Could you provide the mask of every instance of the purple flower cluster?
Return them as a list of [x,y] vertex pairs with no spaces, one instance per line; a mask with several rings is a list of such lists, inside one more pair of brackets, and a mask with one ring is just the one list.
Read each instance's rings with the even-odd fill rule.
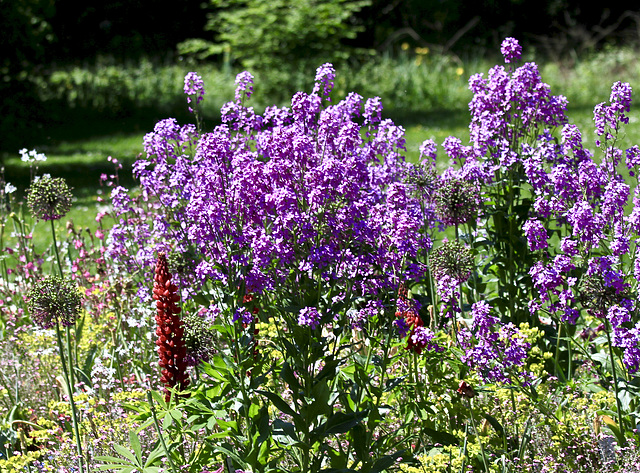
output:
[[637,373],[640,369],[640,321],[636,325],[630,328],[621,325],[613,329],[613,345],[622,349],[624,353],[622,360],[630,373]]
[[[512,149],[513,143],[526,143],[528,137],[537,137],[547,128],[553,128],[566,123],[565,113],[567,102],[566,97],[550,95],[550,86],[542,82],[536,63],[527,63],[510,72],[502,66],[496,66],[490,70],[486,78],[481,74],[473,75],[469,81],[469,87],[474,95],[469,105],[471,113],[470,136],[475,153],[482,156],[488,152],[500,166],[508,168],[518,161],[518,149]],[[519,56],[518,49],[513,41],[506,41],[503,50],[508,61],[514,60]],[[486,174],[491,170],[485,169]]]
[[516,39],[511,37],[506,37],[503,41],[501,45],[501,52],[503,55],[506,63],[511,63],[519,61],[521,57],[522,51],[522,47]]
[[314,331],[319,325],[321,316],[316,307],[305,307],[299,311],[298,320],[298,325],[305,327],[309,327]]
[[[195,72],[189,72],[184,79],[184,86],[183,90],[187,97],[187,102],[191,104],[191,103],[195,102],[196,105],[200,103],[204,98],[205,92],[203,79]],[[193,111],[190,106],[188,110]]]
[[423,326],[418,326],[410,333],[410,344],[417,353],[421,353],[425,351],[429,352],[440,353],[446,349],[435,341],[435,333],[430,329]]
[[334,105],[326,104],[335,74],[328,63],[319,68],[313,93],[298,92],[292,98],[291,107],[269,107],[261,117],[243,103],[251,95],[253,79],[248,72],[238,75],[235,100],[222,108],[222,124],[199,137],[193,125],[179,126],[173,118],[161,121],[145,139],[145,156],[134,165],[134,174],[140,181],[141,197],[151,209],[143,215],[121,190],[114,195],[114,210],[123,216],[112,232],[109,255],[125,259],[131,247],[137,247],[136,264],[148,266],[155,250],[172,248],[179,253],[192,252],[197,280],[231,282],[257,294],[283,285],[294,270],[313,279],[319,277],[326,283],[349,280],[355,292],[365,296],[397,285],[398,279],[415,280],[425,274],[426,267],[411,262],[432,244],[422,229],[432,226],[432,213],[414,194],[412,185],[403,181],[411,166],[404,161],[404,129],[380,118],[381,105],[378,98],[366,100],[354,92]]
[[[630,110],[631,100],[631,87],[628,83],[616,82],[612,87],[610,98],[610,104],[602,103],[598,104],[594,109],[594,115],[595,131],[598,136],[606,141],[610,141],[614,138],[613,134],[618,132],[621,123],[628,124],[630,119],[627,114]],[[598,147],[601,141],[596,141]]]
[[491,314],[491,307],[486,301],[480,301],[473,304],[471,313],[473,320],[471,329],[462,329],[458,334],[459,345],[466,351],[461,360],[471,368],[477,371],[484,382],[493,382],[507,384],[511,384],[513,375],[517,372],[517,376],[527,382],[530,376],[523,367],[527,358],[528,352],[531,346],[524,335],[512,323],[502,324],[497,317]]
[[540,221],[536,219],[529,219],[522,227],[528,242],[529,248],[533,251],[546,248],[548,245],[547,241],[548,235],[546,230]]

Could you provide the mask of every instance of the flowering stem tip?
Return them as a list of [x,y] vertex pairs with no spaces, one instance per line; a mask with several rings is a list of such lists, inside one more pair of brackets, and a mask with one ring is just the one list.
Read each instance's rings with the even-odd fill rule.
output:
[[162,369],[161,381],[165,387],[164,391],[167,402],[170,398],[170,388],[183,389],[190,383],[186,371],[187,364],[186,357],[186,347],[184,337],[184,328],[179,315],[181,309],[175,304],[180,300],[177,290],[177,286],[171,282],[172,276],[169,272],[165,253],[160,253],[156,265],[154,281],[153,298],[156,302],[156,320],[157,326],[156,331],[159,360],[159,364]]

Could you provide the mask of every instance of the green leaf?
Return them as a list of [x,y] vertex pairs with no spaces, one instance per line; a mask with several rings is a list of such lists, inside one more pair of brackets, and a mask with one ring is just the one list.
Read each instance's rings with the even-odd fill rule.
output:
[[283,413],[289,415],[295,419],[293,420],[297,423],[302,422],[303,420],[299,413],[295,412],[282,398],[275,393],[267,391],[258,390],[255,392],[264,396],[272,402],[275,407]]
[[423,428],[422,431],[429,436],[438,443],[445,445],[459,445],[459,439],[455,436],[447,432],[441,431],[437,431],[433,429],[429,428]]
[[137,459],[137,464],[142,465],[142,450],[139,437],[134,430],[129,430],[129,439],[131,447]]
[[153,465],[154,463],[164,455],[164,450],[160,441],[158,444],[154,450],[150,453],[145,463],[145,470],[147,470],[149,466]]
[[391,455],[386,455],[376,460],[370,472],[371,473],[379,473],[385,471],[394,464],[396,463],[396,460],[404,454],[404,451],[398,451]]
[[333,415],[325,422],[317,427],[314,432],[324,436],[349,432],[352,428],[360,423],[367,415],[369,411],[364,409],[363,411],[348,413],[338,412]]
[[294,425],[288,422],[286,422],[280,419],[275,419],[272,425],[272,433],[273,439],[279,443],[286,445],[293,445],[299,443],[299,439],[296,432]]
[[504,437],[505,435],[504,429],[500,422],[492,416],[488,414],[485,413],[484,416],[494,429],[500,436],[500,437]]
[[224,454],[228,457],[232,459],[236,462],[238,466],[242,467],[242,469],[249,469],[251,465],[247,465],[243,458],[240,457],[237,453],[230,450],[224,447],[220,446],[214,446],[214,450]]
[[137,459],[136,458],[132,452],[128,449],[120,445],[115,444],[113,447],[116,451],[118,453],[126,458],[130,461],[132,465],[138,465]]

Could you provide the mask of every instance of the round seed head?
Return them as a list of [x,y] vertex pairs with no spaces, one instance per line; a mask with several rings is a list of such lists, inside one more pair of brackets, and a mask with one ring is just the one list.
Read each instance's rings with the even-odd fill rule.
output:
[[65,180],[61,178],[53,178],[45,176],[39,179],[32,184],[28,191],[27,200],[27,204],[31,211],[33,216],[39,219],[46,220],[57,220],[63,217],[68,213],[72,206],[72,194]]
[[446,242],[431,253],[429,265],[432,273],[436,280],[441,280],[444,276],[448,276],[459,282],[464,282],[469,278],[474,268],[474,258],[469,248],[468,248],[458,241],[456,240]]
[[70,280],[56,276],[52,276],[36,282],[32,289],[25,295],[25,300],[33,321],[42,328],[46,329],[54,327],[58,321],[65,327],[74,324],[80,314],[81,306],[81,297],[76,285]]

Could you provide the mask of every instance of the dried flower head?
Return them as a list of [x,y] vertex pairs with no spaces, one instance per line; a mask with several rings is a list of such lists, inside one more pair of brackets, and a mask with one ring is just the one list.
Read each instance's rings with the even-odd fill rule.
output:
[[476,396],[476,393],[472,386],[470,385],[465,381],[461,381],[459,384],[459,388],[457,389],[457,393],[461,395],[463,397],[470,399]]
[[621,303],[628,298],[628,294],[615,285],[608,283],[606,279],[600,274],[592,274],[590,275],[585,275],[582,279],[579,286],[579,299],[582,304],[590,315],[597,317],[604,317],[611,307]]
[[47,329],[54,327],[58,322],[64,326],[69,326],[74,324],[78,317],[81,309],[81,296],[77,289],[76,284],[69,280],[56,276],[52,276],[36,282],[33,288],[29,291],[25,297],[28,309],[34,322],[42,328]]
[[52,178],[49,176],[44,176],[33,182],[28,191],[27,203],[34,217],[44,220],[57,220],[63,217],[68,213],[72,206],[72,193],[66,182],[63,178]]
[[452,225],[465,223],[476,217],[480,206],[480,199],[478,187],[471,182],[458,178],[450,178],[445,181],[437,191],[435,197],[435,212],[439,219],[446,225]]
[[464,282],[469,278],[474,268],[474,258],[469,248],[455,239],[454,241],[448,241],[433,251],[430,257],[430,269],[435,279],[438,280],[442,279],[446,276],[452,278],[458,282]]

